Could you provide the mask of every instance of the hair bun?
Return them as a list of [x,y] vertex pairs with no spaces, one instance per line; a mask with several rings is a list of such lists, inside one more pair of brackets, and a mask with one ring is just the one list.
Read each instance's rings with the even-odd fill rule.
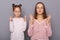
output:
[[22,4],[19,4],[19,6],[22,6]]
[[12,4],[12,7],[16,6],[14,5],[16,4]]

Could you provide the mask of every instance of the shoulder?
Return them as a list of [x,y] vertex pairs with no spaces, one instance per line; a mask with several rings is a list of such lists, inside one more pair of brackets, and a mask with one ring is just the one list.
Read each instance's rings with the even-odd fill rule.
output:
[[22,17],[19,18],[22,20],[24,20],[24,18]]
[[22,17],[18,18],[20,19],[16,18],[11,18],[14,20],[24,20],[24,18]]
[[24,21],[24,18],[22,17],[19,18],[21,19],[19,20]]
[[13,16],[12,20],[16,20],[15,16],[14,18]]
[[22,17],[19,19],[24,22],[26,22],[24,18]]

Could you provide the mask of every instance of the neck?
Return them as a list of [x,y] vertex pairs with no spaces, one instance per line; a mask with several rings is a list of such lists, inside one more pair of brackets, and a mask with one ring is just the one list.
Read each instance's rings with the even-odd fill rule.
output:
[[19,16],[15,16],[15,18],[21,18]]
[[43,17],[42,15],[38,15],[37,18],[38,19],[40,20],[44,18]]

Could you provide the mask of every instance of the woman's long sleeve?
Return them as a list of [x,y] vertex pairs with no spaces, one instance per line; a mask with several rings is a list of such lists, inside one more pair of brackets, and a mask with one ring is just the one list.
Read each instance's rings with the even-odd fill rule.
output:
[[30,25],[29,23],[28,34],[30,37],[33,35],[33,25]]
[[48,37],[52,36],[52,33],[51,24],[48,24],[47,27],[47,35]]

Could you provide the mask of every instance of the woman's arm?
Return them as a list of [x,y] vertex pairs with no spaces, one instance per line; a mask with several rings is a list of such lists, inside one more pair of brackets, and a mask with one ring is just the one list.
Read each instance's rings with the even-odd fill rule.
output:
[[48,37],[52,36],[52,33],[51,24],[48,24],[47,27],[47,35]]
[[33,35],[33,25],[30,23],[29,23],[28,34],[30,37]]
[[33,28],[34,24],[33,26],[34,22],[34,16],[33,18],[32,14],[30,14],[30,19],[28,31],[28,35],[31,37],[33,34]]
[[48,37],[52,36],[52,32],[50,20],[51,18],[49,15],[47,19],[47,25],[46,23],[47,29],[47,35]]

